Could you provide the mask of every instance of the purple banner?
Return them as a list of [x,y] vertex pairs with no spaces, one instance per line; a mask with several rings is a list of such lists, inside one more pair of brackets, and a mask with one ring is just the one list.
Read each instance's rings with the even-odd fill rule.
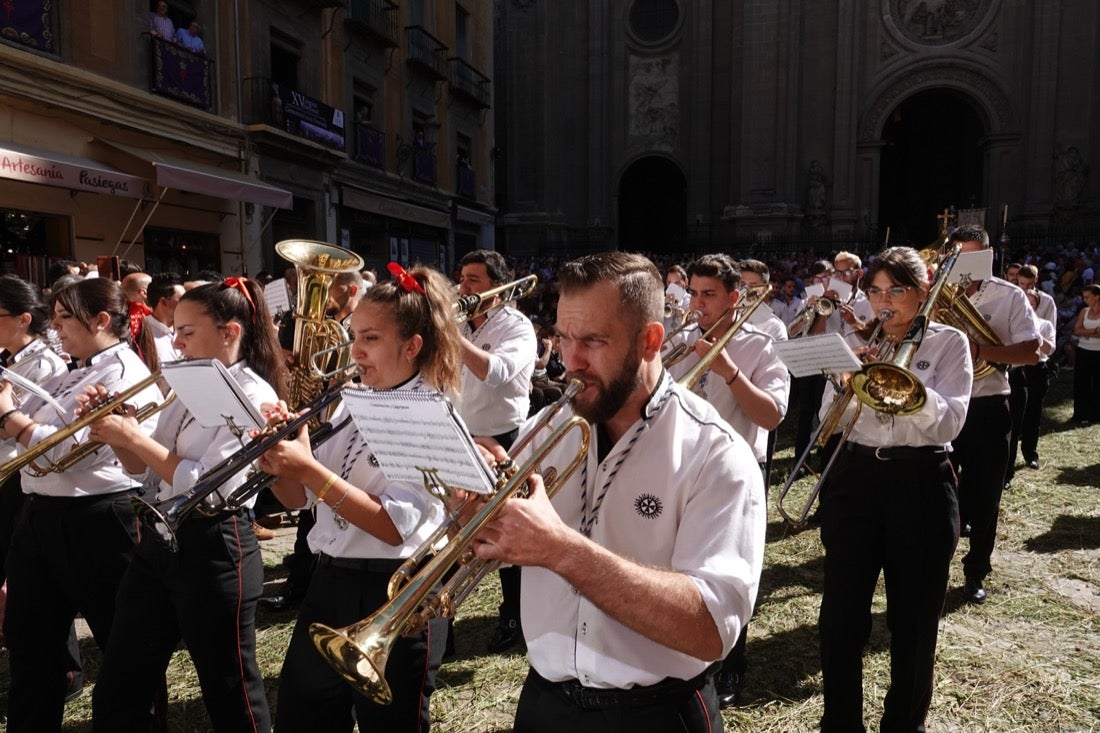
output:
[[383,135],[380,131],[361,123],[358,127],[358,159],[380,169],[384,165],[383,156]]
[[176,44],[157,37],[151,37],[153,60],[153,76],[152,91],[157,93],[203,109],[209,109],[211,105],[211,84],[210,63],[204,55],[194,53]]
[[298,91],[272,82],[272,106],[275,117],[275,124],[292,134],[309,139],[331,148],[342,151],[345,147],[343,112],[321,102]]
[[56,55],[55,38],[53,33],[55,12],[52,0],[32,0],[24,2],[16,2],[12,0],[0,0],[0,34],[6,40],[18,43],[37,50]]

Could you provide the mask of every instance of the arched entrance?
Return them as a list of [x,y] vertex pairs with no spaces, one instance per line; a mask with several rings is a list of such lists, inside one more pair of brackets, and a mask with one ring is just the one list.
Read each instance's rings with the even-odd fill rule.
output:
[[648,251],[660,253],[685,251],[687,241],[686,218],[686,180],[680,169],[665,157],[649,156],[632,163],[623,174],[620,183],[618,213],[618,244],[620,249],[631,251]]
[[983,120],[973,100],[958,90],[932,89],[920,92],[904,100],[893,109],[883,127],[878,219],[880,230],[891,229],[891,243],[925,246],[936,237],[939,227],[935,216],[947,207],[969,208],[986,206],[988,202],[983,201],[983,154],[979,142],[987,135]]

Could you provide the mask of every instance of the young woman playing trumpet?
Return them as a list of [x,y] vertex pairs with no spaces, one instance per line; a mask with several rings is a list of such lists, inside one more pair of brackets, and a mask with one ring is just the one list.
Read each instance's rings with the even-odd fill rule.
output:
[[[269,731],[271,726],[264,682],[255,658],[255,615],[264,580],[261,553],[245,509],[209,516],[189,515],[177,531],[179,550],[174,553],[153,530],[145,530],[119,588],[117,622],[109,638],[93,694],[93,729],[97,731],[141,731],[148,725],[149,713],[173,652],[182,638],[194,663],[214,731]],[[254,406],[270,403],[286,393],[286,372],[261,287],[244,277],[196,287],[183,295],[175,309],[175,347],[185,359],[207,358],[222,361]],[[108,415],[91,424],[91,437],[110,445],[128,472],[141,475],[160,501],[186,493],[204,473],[240,448],[239,440],[226,424],[212,429],[198,424],[181,400],[169,404],[152,436],[144,434],[132,416]],[[224,497],[247,478],[244,470],[219,489]],[[158,704],[156,714],[162,726],[165,712]],[[104,391],[91,389],[92,403]]]
[[[946,593],[950,561],[959,537],[959,520],[956,478],[948,458],[951,442],[965,421],[972,377],[972,365],[966,336],[952,327],[931,323],[907,366],[927,391],[924,407],[910,416],[893,415],[862,407],[843,451],[823,489],[821,504],[821,535],[825,550],[824,588],[819,621],[824,694],[823,733],[863,731],[862,655],[871,631],[871,604],[880,572],[885,576],[888,626],[890,630],[891,682],[885,700],[880,730],[885,733],[921,731],[931,698],[938,623]],[[865,278],[870,304],[888,342],[905,340],[929,289],[927,267],[915,249],[895,246],[876,255]],[[830,385],[823,401],[823,414],[833,400]],[[869,346],[854,336],[857,348]]]
[[[259,462],[260,469],[280,477],[273,491],[288,508],[317,505],[317,522],[308,539],[312,550],[319,554],[317,566],[303,601],[280,677],[275,729],[282,731],[351,731],[357,720],[372,730],[423,732],[429,730],[429,700],[445,646],[447,627],[446,619],[432,620],[424,632],[398,640],[390,654],[385,673],[394,695],[392,705],[377,705],[348,685],[324,660],[310,640],[309,627],[314,621],[341,628],[371,614],[386,601],[389,578],[443,520],[443,508],[421,486],[388,481],[373,459],[365,438],[350,423],[313,453],[304,429],[296,441],[282,441],[266,452]],[[369,288],[351,319],[351,356],[361,371],[363,384],[373,389],[443,392],[457,387],[461,366],[460,336],[452,314],[453,289],[442,275],[425,267],[406,271],[391,266],[398,280]],[[343,420],[339,411],[330,419]]]

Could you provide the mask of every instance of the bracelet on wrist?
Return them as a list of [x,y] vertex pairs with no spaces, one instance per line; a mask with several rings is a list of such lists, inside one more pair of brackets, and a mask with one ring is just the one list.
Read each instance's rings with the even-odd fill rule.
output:
[[0,415],[0,433],[5,429],[7,423],[12,416],[19,412],[18,408],[14,408]]
[[14,437],[15,441],[19,442],[21,438],[27,431],[32,429],[36,424],[32,420],[20,430]]
[[735,382],[740,375],[741,371],[738,367],[737,370],[733,376],[728,380],[726,381],[726,385],[729,386],[734,382]]
[[323,502],[325,496],[335,483],[338,478],[335,473],[331,473],[326,481],[316,495],[316,497],[309,507],[311,508],[317,504]]

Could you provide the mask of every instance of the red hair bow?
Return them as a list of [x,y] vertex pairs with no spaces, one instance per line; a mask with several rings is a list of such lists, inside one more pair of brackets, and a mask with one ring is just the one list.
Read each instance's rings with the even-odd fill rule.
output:
[[223,280],[222,285],[225,287],[235,289],[242,293],[250,307],[252,323],[256,322],[256,305],[246,286],[247,278],[243,277],[230,277]]
[[407,292],[417,292],[426,295],[425,291],[418,281],[411,275],[398,263],[392,262],[388,264],[387,268],[402,288]]

